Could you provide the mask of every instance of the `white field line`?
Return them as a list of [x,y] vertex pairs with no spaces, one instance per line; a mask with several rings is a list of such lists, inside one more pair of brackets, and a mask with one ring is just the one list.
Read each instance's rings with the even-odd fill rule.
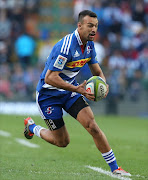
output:
[[8,132],[1,130],[0,131],[0,136],[9,137],[12,135]]
[[28,140],[21,139],[19,138],[14,139],[17,140],[15,141],[25,146],[32,148],[39,148],[40,146],[36,144],[34,144],[30,142],[28,142]]
[[[40,146],[36,144],[34,144],[30,142],[29,142],[26,140],[18,138],[15,138],[16,142],[18,142],[18,143],[31,148],[39,148]],[[10,133],[6,131],[0,130],[0,136],[7,137],[11,137],[11,133]]]
[[88,168],[98,172],[106,175],[117,179],[124,180],[133,180],[131,178],[118,176],[113,174],[109,171],[103,170],[103,169],[98,167],[86,166]]

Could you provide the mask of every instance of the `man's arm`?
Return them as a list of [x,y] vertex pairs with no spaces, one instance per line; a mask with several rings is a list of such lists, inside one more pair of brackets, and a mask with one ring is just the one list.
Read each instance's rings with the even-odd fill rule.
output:
[[45,83],[46,83],[55,87],[66,90],[79,93],[83,95],[90,100],[94,100],[94,98],[95,98],[93,94],[86,91],[85,89],[86,81],[85,81],[81,84],[79,86],[75,86],[64,81],[59,75],[61,72],[59,71],[55,71],[47,70],[47,72],[45,76]]
[[[94,63],[96,64],[90,64],[89,67],[94,77],[95,76],[99,76],[106,82],[106,79],[98,63]],[[107,92],[105,96],[106,97],[109,91],[109,86],[110,85],[106,84],[107,86]]]
[[66,90],[76,92],[76,86],[75,86],[71,84],[66,83],[59,75],[61,72],[59,71],[54,71],[48,70],[45,77],[45,83],[46,83],[55,87]]
[[95,76],[100,76],[103,80],[104,78],[105,83],[106,81],[106,79],[98,63],[94,63],[96,64],[90,64],[89,67],[94,77]]

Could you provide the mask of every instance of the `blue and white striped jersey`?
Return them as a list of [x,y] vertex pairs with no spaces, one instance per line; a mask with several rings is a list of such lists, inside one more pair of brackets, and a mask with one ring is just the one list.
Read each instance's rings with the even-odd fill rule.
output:
[[65,90],[57,88],[45,83],[44,81],[45,75],[48,69],[54,71],[61,71],[60,76],[65,82],[75,85],[77,85],[77,83],[75,79],[76,75],[78,74],[80,70],[86,63],[91,64],[98,63],[96,59],[96,54],[94,46],[94,44],[92,41],[88,41],[86,46],[84,52],[82,52],[82,48],[83,44],[81,40],[77,29],[71,34],[69,34],[65,36],[65,37],[55,44],[46,62],[45,67],[40,77],[40,79],[37,86],[37,91],[43,94],[55,96],[66,94],[70,91]]

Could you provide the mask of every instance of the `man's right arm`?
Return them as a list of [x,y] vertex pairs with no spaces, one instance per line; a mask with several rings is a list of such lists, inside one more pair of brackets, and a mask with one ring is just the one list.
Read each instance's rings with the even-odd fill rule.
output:
[[94,96],[93,94],[86,91],[85,89],[86,81],[85,81],[81,84],[79,86],[75,86],[64,81],[59,75],[61,72],[59,71],[55,71],[47,70],[45,77],[45,83],[53,86],[58,88],[70,91],[79,93],[83,95],[90,100],[94,100]]
[[66,90],[76,92],[76,86],[73,85],[65,82],[59,75],[61,72],[59,71],[55,71],[47,70],[47,72],[45,76],[45,83],[46,83],[55,87]]

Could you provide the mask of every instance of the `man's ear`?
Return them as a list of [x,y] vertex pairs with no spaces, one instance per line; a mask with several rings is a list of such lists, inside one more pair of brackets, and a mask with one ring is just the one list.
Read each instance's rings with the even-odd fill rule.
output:
[[78,22],[77,24],[78,28],[81,28],[82,25],[81,22]]

